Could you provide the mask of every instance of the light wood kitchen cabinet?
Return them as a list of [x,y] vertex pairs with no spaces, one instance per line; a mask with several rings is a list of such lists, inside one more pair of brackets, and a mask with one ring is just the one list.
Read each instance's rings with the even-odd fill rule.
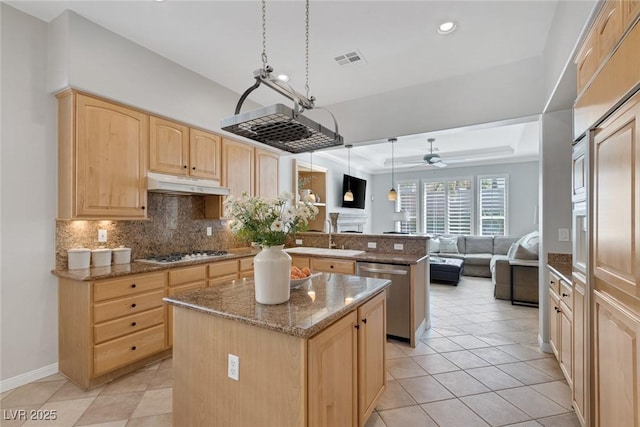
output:
[[598,16],[594,27],[597,43],[598,62],[602,63],[615,45],[619,40],[623,32],[623,17],[622,2],[618,0],[608,0],[604,5]]
[[573,371],[572,405],[579,420],[581,425],[585,425],[588,418],[588,391],[587,387],[589,374],[587,365],[588,357],[586,316],[588,309],[586,297],[587,288],[584,276],[574,272],[572,277],[573,283],[573,357],[572,365]]
[[594,295],[595,312],[594,319],[594,362],[595,380],[594,384],[595,406],[595,425],[604,427],[611,426],[638,426],[640,422],[640,398],[639,394],[640,372],[640,318],[636,312],[632,311],[607,294],[595,290]]
[[303,257],[291,255],[292,262],[292,266],[295,266],[301,269],[304,267],[311,268],[311,262],[309,257]]
[[599,65],[596,42],[596,34],[594,28],[588,35],[583,43],[581,48],[576,58],[575,62],[577,70],[577,93],[580,94],[594,75]]
[[[172,296],[178,293],[205,288],[207,285],[207,265],[197,265],[195,266],[171,269],[168,271],[168,290],[167,295]],[[173,308],[167,305],[168,332],[167,337],[168,345],[173,346]]]
[[176,175],[183,175],[216,180],[220,180],[221,146],[221,137],[212,133],[192,128],[179,123],[151,116],[150,121],[149,167],[152,171]]
[[322,258],[311,258],[310,263],[312,271],[317,272],[323,272],[345,274],[351,275],[355,274],[356,266],[355,261],[348,260],[344,259]]
[[[385,379],[386,303],[385,294],[381,293],[358,308],[357,312],[353,312],[309,340],[308,349],[309,390],[314,390],[309,399],[309,427],[348,425],[363,427],[374,408],[385,387]],[[344,423],[351,418],[351,424]],[[331,374],[339,371],[340,375]]]
[[254,256],[250,257],[239,259],[239,278],[252,278],[254,274]]
[[210,287],[234,280],[239,278],[239,262],[236,258],[235,260],[221,261],[208,265],[208,286]]
[[63,219],[146,219],[146,162],[149,137],[149,117],[144,113],[110,102],[69,90],[58,95],[58,218]]
[[222,157],[223,165],[222,186],[230,189],[231,196],[240,196],[245,192],[250,196],[254,196],[254,147],[249,145],[225,138],[222,139]]
[[279,186],[279,156],[274,152],[256,148],[255,151],[255,190],[256,196],[266,198],[275,198],[278,196]]
[[59,278],[59,312],[58,316],[59,336],[59,370],[75,383],[86,389],[102,384],[122,375],[133,371],[152,361],[167,356],[165,309],[162,299],[165,295],[166,273],[161,272],[132,275],[127,277],[89,282]]
[[586,140],[584,139],[573,146],[572,155],[572,203],[574,203],[586,200],[586,183],[587,175],[586,175],[588,166],[586,163]]
[[623,27],[625,28],[630,25],[637,15],[638,16],[640,13],[640,0],[622,0],[623,14],[623,18],[624,22]]
[[573,315],[572,311],[573,303],[573,293],[571,285],[554,273],[550,271],[549,278],[549,307],[550,345],[564,375],[570,387],[572,386],[573,341]]
[[[550,329],[549,343],[555,356],[559,360],[560,358],[560,341],[561,337],[560,332],[559,312],[560,308],[559,297],[552,287],[550,285],[549,294],[549,331]],[[552,279],[549,284],[553,284]],[[553,276],[552,272],[550,276]]]

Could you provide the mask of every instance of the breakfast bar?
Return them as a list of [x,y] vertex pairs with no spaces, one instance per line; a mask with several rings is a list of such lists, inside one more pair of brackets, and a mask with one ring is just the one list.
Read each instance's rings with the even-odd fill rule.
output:
[[292,289],[290,301],[277,305],[262,305],[255,301],[253,280],[230,282],[214,287],[181,293],[164,299],[174,310],[173,368],[174,372],[173,425],[206,426],[216,425],[273,427],[346,425],[363,426],[385,387],[385,349],[386,307],[385,290],[390,284],[389,280],[328,273],[322,273]]

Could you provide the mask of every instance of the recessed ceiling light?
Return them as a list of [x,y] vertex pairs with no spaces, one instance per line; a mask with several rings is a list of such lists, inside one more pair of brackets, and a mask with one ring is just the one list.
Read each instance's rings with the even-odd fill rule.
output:
[[448,21],[439,25],[438,32],[440,34],[449,34],[453,32],[457,27],[456,23],[452,21]]
[[290,78],[289,77],[288,75],[283,74],[279,74],[277,78],[279,78],[277,79],[284,82],[288,82]]

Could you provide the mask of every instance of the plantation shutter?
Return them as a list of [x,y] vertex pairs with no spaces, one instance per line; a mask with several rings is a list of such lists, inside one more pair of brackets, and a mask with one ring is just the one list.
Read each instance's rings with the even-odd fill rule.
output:
[[472,231],[472,183],[470,179],[449,181],[447,186],[448,190],[448,208],[447,212],[448,218],[448,234],[464,234],[469,235]]
[[506,177],[484,177],[479,179],[480,195],[479,194],[480,209],[480,235],[505,235],[506,227]]
[[398,183],[398,200],[396,208],[401,211],[404,211],[408,213],[408,220],[396,222],[395,231],[410,233],[417,233],[418,194],[418,187],[417,182],[405,182],[403,183]]
[[423,227],[426,233],[433,234],[446,234],[446,222],[447,218],[446,211],[446,182],[427,182],[424,186],[424,197],[425,205]]

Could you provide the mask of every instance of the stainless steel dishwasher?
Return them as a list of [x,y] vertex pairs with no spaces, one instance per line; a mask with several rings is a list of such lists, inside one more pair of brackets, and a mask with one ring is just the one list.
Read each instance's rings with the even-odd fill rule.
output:
[[357,275],[364,277],[380,278],[392,280],[392,284],[387,289],[387,335],[405,341],[410,341],[411,333],[410,321],[411,307],[411,298],[410,291],[411,285],[410,270],[410,266],[378,263],[357,262]]

